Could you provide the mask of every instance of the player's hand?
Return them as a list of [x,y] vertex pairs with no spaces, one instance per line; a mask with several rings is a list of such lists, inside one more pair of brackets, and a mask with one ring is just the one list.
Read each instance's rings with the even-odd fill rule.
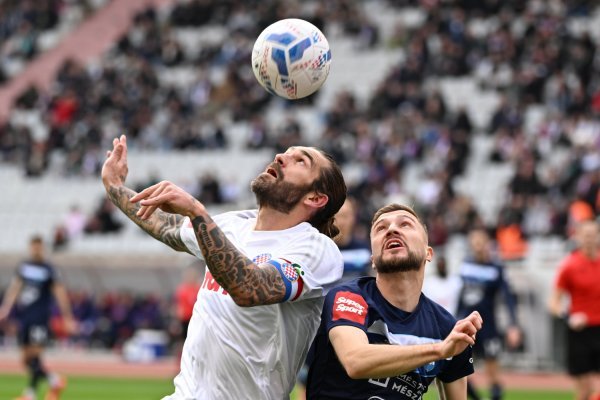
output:
[[518,327],[514,326],[510,326],[507,330],[506,335],[506,340],[507,344],[510,349],[515,349],[519,347],[522,341],[522,335],[521,331]]
[[441,358],[448,358],[461,353],[470,345],[474,345],[476,334],[482,327],[483,321],[480,315],[476,310],[467,317],[461,320],[457,321],[453,329],[443,342],[441,342]]
[[67,334],[71,335],[75,334],[79,332],[79,328],[78,324],[76,320],[72,318],[63,318],[63,320],[64,328]]
[[585,313],[577,312],[579,313],[574,313],[569,316],[568,321],[568,325],[572,330],[579,331],[586,327],[587,325],[587,317]]
[[136,215],[142,219],[148,219],[154,212],[158,208],[168,213],[174,214],[178,214],[192,218],[205,213],[206,211],[203,205],[191,195],[171,182],[163,181],[145,189],[131,198],[130,201],[134,203],[140,202],[141,206]]
[[10,310],[5,309],[7,308],[0,307],[0,323],[1,323],[8,318],[9,314],[10,314]]
[[113,141],[113,147],[112,151],[107,151],[107,158],[102,168],[101,176],[104,185],[107,189],[112,186],[122,186],[125,182],[128,173],[127,156],[127,147],[125,135],[121,135],[120,138],[115,138]]

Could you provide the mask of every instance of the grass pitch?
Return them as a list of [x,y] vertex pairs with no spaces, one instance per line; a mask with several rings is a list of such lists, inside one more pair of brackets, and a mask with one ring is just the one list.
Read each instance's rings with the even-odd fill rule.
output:
[[[173,389],[172,379],[124,378],[111,378],[89,377],[68,376],[68,385],[60,400],[159,400],[164,396],[172,393]],[[571,400],[573,396],[571,392],[561,391],[545,391],[511,390],[506,392],[504,400]],[[26,383],[26,377],[22,375],[0,375],[0,400],[11,399],[20,395]],[[438,400],[434,387],[424,396],[423,400]],[[43,400],[47,385],[41,385],[39,398]],[[294,392],[290,400],[295,400]]]

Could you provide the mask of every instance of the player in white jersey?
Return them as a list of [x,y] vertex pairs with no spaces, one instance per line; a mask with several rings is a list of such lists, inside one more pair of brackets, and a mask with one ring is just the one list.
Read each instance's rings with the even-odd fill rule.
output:
[[293,147],[278,155],[251,184],[259,205],[259,210],[224,213],[211,219],[202,203],[170,182],[162,182],[137,193],[124,186],[127,173],[127,149],[125,136],[113,141],[113,150],[108,152],[102,172],[102,179],[110,199],[131,219],[152,236],[179,251],[185,251],[204,259],[207,265],[207,272],[195,306],[183,352],[180,373],[175,379],[175,393],[165,398],[170,400],[197,399],[280,399],[289,397],[297,374],[318,326],[326,288],[342,276],[343,262],[339,251],[331,239],[338,231],[333,222],[333,217],[346,199],[346,187],[340,169],[329,156],[317,149],[309,147]]

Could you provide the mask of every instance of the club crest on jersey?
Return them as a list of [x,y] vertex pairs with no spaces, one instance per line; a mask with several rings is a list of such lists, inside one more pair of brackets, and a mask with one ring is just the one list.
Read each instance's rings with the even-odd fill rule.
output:
[[299,279],[299,274],[296,268],[293,264],[287,263],[285,263],[282,267],[282,271],[285,276],[289,281],[293,282]]
[[256,265],[268,262],[272,257],[272,255],[268,253],[264,253],[258,255],[253,258],[253,263],[258,264]]

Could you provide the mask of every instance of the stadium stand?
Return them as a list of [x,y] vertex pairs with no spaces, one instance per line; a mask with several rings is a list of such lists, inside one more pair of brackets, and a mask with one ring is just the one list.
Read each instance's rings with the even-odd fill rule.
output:
[[[38,56],[19,68],[13,68],[0,88],[0,117],[6,117],[0,129],[0,218],[5,228],[0,233],[0,285],[21,254],[30,234],[41,231],[51,239],[75,204],[87,218],[93,214],[104,193],[98,175],[104,152],[113,137],[124,131],[130,138],[130,182],[140,185],[160,179],[170,179],[202,195],[199,182],[207,172],[215,176],[221,200],[208,205],[213,212],[254,205],[247,184],[277,150],[298,142],[317,145],[332,153],[342,165],[352,193],[361,202],[360,223],[366,235],[370,216],[384,202],[395,200],[415,205],[430,226],[432,244],[445,255],[452,272],[465,253],[464,232],[480,224],[500,233],[516,232],[527,245],[510,253],[509,272],[517,286],[523,321],[527,321],[525,352],[506,361],[525,368],[551,368],[553,339],[544,304],[556,263],[569,249],[568,235],[579,212],[571,205],[580,200],[596,218],[600,210],[600,52],[600,7],[593,1],[420,1],[353,0],[287,2],[267,1],[129,1],[125,2],[91,2],[80,19],[63,15]],[[271,97],[255,83],[248,60],[254,38],[270,21],[296,15],[320,25],[332,46],[333,64],[327,83],[317,94],[295,104]],[[63,243],[53,257],[72,272],[72,285],[101,291],[126,280],[160,293],[172,289],[158,279],[165,267],[190,263],[127,223],[117,233],[80,235]],[[100,287],[90,288],[90,276],[111,276]],[[144,269],[146,280],[124,271]],[[16,13],[23,2],[4,2]],[[8,14],[1,14],[0,26],[8,25]],[[99,36],[95,26],[111,29]],[[78,2],[64,2],[68,9]]]

